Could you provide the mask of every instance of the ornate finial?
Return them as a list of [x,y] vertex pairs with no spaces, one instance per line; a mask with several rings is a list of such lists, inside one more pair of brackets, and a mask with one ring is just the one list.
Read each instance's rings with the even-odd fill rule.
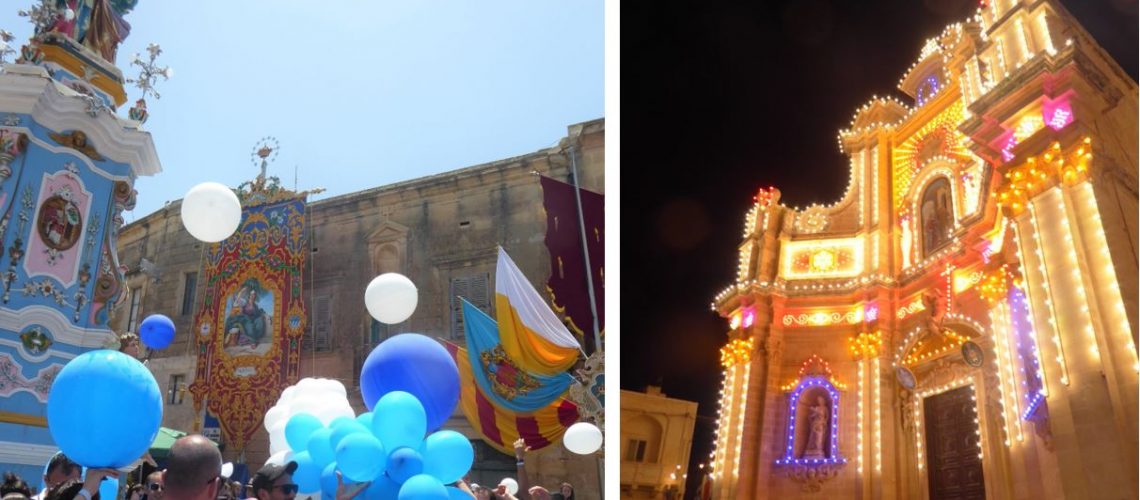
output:
[[37,35],[55,30],[60,21],[69,21],[74,19],[75,13],[70,9],[59,10],[54,0],[39,0],[39,5],[33,5],[30,9],[18,11],[18,15],[22,17],[27,17],[34,27],[34,33]]
[[127,83],[134,83],[136,87],[142,90],[143,94],[141,98],[144,99],[149,95],[153,95],[156,99],[160,99],[160,95],[155,88],[158,76],[162,76],[165,81],[173,75],[173,69],[167,66],[160,67],[156,63],[156,59],[162,52],[161,48],[158,44],[150,43],[146,49],[149,54],[149,60],[144,61],[139,54],[135,54],[131,64],[140,68],[139,75],[136,79],[127,79]]
[[16,50],[12,49],[9,43],[14,40],[14,36],[9,32],[5,30],[0,30],[0,64],[6,64],[8,56],[16,53]]
[[271,136],[261,138],[255,145],[250,157],[255,166],[260,166],[260,172],[258,179],[258,183],[264,183],[266,178],[266,170],[269,162],[275,160],[280,148],[279,144],[276,138]]
[[149,54],[149,60],[144,61],[139,54],[135,53],[131,64],[140,68],[138,79],[127,79],[126,82],[135,84],[137,88],[142,89],[142,97],[136,102],[136,106],[129,109],[129,118],[144,123],[149,116],[147,110],[145,99],[148,95],[153,95],[157,100],[161,97],[155,88],[159,76],[163,77],[164,81],[169,79],[173,74],[173,69],[167,66],[160,67],[156,63],[156,59],[163,51],[158,44],[150,43],[146,49]]

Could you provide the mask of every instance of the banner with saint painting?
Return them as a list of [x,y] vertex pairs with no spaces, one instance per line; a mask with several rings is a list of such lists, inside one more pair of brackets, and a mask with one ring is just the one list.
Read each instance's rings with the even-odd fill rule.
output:
[[305,198],[300,196],[243,207],[242,222],[235,234],[220,243],[209,245],[203,258],[204,298],[195,320],[197,352],[196,378],[190,388],[197,412],[205,408],[218,418],[227,444],[241,450],[261,425],[262,418],[284,388],[298,380],[301,339],[308,319],[302,293],[302,275],[306,257]]

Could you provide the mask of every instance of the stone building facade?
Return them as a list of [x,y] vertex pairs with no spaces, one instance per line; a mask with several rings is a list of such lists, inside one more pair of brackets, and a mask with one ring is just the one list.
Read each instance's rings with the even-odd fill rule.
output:
[[621,465],[620,492],[621,498],[635,499],[639,498],[650,499],[666,498],[679,500],[685,496],[685,485],[694,429],[697,416],[697,403],[668,397],[656,386],[648,386],[645,392],[621,390],[621,423],[620,460]]
[[[538,173],[568,182],[573,160],[584,189],[604,193],[604,121],[600,119],[571,126],[557,146],[521,156],[316,201],[308,204],[311,251],[303,278],[310,326],[305,335],[300,377],[325,377],[342,381],[357,412],[365,411],[358,385],[361,363],[374,346],[397,333],[414,332],[464,342],[456,295],[462,295],[488,312],[492,312],[497,244],[502,246],[539,291],[550,274],[550,258],[543,241],[547,227]],[[132,331],[148,314],[161,313],[173,318],[178,332],[169,348],[151,353],[150,366],[167,398],[163,426],[202,432],[203,416],[195,412],[187,388],[193,381],[196,360],[190,335],[193,317],[202,306],[202,244],[185,232],[180,220],[180,202],[175,202],[124,227],[120,236],[120,260],[128,267],[127,284],[132,296],[117,312],[110,325],[117,331]],[[364,308],[363,291],[374,275],[394,271],[409,277],[419,288],[417,311],[404,323],[388,327],[373,321]],[[553,486],[564,479],[581,488],[586,497],[597,497],[600,469],[597,458],[575,456],[554,444],[526,461],[533,483]],[[497,484],[502,477],[514,477],[515,461],[476,439],[476,467],[471,474],[476,483]],[[255,471],[268,457],[268,434],[261,428],[244,451],[244,461]],[[478,437],[458,408],[444,428],[460,431],[473,439]],[[225,449],[226,460],[242,460],[238,450]]]
[[919,59],[903,76],[898,87],[914,100],[874,99],[855,112],[850,128],[839,133],[839,146],[851,159],[848,192],[832,205],[795,210],[780,204],[778,190],[761,190],[746,220],[735,282],[715,298],[712,308],[729,321],[728,342],[721,351],[725,380],[711,475],[713,498],[945,499],[1135,498],[1137,494],[1137,86],[1057,1],[989,0],[968,21],[950,26],[922,47]]

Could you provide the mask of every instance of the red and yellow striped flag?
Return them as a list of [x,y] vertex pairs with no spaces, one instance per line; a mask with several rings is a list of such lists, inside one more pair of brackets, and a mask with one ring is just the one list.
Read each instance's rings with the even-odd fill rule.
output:
[[517,413],[503,408],[490,401],[480,390],[475,379],[466,349],[445,341],[445,346],[455,361],[459,371],[461,392],[460,399],[460,407],[471,425],[482,435],[485,442],[508,455],[514,455],[513,442],[522,437],[530,448],[535,450],[543,448],[559,441],[568,427],[577,422],[579,417],[577,405],[568,400],[561,398],[530,414]]

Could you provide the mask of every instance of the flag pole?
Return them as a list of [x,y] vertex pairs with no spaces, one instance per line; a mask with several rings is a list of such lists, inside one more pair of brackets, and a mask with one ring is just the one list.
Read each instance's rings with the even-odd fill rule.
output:
[[585,263],[588,294],[593,322],[594,351],[599,351],[602,347],[600,339],[597,308],[592,276],[592,268],[587,243],[587,236],[581,200],[579,180],[576,163],[575,145],[571,144],[569,148],[570,152],[571,165],[576,205],[582,245],[582,249]]

